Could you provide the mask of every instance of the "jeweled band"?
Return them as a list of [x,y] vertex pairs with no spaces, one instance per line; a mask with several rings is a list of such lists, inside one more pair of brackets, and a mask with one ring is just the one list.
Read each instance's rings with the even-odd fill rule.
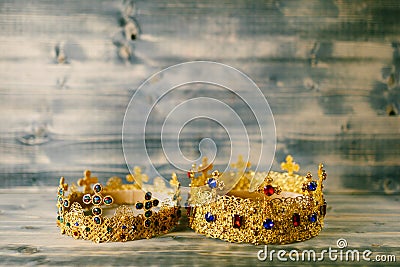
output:
[[[242,242],[258,244],[284,244],[299,241],[303,241],[318,235],[323,228],[326,211],[326,203],[322,192],[323,182],[327,176],[321,163],[318,172],[319,180],[313,180],[310,173],[305,176],[296,175],[291,172],[283,173],[275,172],[263,173],[245,172],[235,188],[226,195],[222,196],[215,195],[215,201],[205,201],[197,200],[193,206],[188,209],[189,223],[191,228],[197,232],[213,238],[217,238],[232,242]],[[264,177],[264,180],[255,191],[249,192],[250,180],[256,176]],[[197,197],[202,195],[195,190]]]
[[[153,197],[151,193],[137,189],[137,185],[129,184],[121,184],[116,177],[111,178],[104,188],[99,182],[93,185],[92,190],[80,180],[81,184],[84,188],[83,192],[78,191],[74,184],[68,192],[68,185],[64,183],[64,178],[61,177],[58,189],[57,208],[58,206],[57,219],[57,224],[63,234],[96,242],[120,241],[124,241],[149,238],[166,233],[172,229],[178,222],[180,215],[180,207],[172,199],[177,198],[176,194],[179,194],[179,184],[176,185],[176,189],[173,196],[162,202],[158,199]],[[90,180],[90,183],[97,182],[97,178]],[[90,175],[90,172],[86,171],[84,176]],[[113,208],[116,211],[112,214]]]

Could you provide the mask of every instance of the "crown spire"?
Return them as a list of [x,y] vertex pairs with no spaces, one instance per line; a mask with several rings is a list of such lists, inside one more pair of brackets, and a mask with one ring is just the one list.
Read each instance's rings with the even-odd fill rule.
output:
[[298,172],[300,168],[300,166],[296,163],[293,161],[293,157],[290,155],[289,154],[286,158],[286,162],[282,162],[281,164],[281,168],[282,170],[286,170],[290,176],[293,175],[294,172]]
[[86,193],[90,192],[91,190],[91,184],[99,183],[98,182],[98,178],[96,177],[91,177],[91,171],[89,170],[85,170],[84,173],[84,177],[79,179],[77,183],[78,183],[79,186],[83,186],[84,187],[83,191]]

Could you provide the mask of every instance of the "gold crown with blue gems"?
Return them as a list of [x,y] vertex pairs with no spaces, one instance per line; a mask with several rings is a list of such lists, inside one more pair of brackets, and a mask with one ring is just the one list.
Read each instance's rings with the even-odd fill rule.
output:
[[[192,170],[188,172],[188,176],[191,180],[191,186],[188,211],[189,223],[190,227],[199,233],[213,238],[217,238],[231,242],[241,242],[257,244],[283,244],[306,240],[318,235],[323,228],[327,205],[323,193],[323,181],[328,177],[321,163],[319,164],[318,173],[318,179],[314,180],[310,172],[305,176],[294,174],[301,168],[294,162],[292,157],[288,155],[285,162],[281,163],[281,168],[287,172],[262,172],[246,171],[250,166],[250,162],[244,162],[242,156],[233,167],[238,171],[234,172],[220,173],[216,171],[208,173],[213,167],[205,158],[200,167],[193,166]],[[228,193],[219,196],[218,192],[224,189],[224,180],[239,176],[238,181]]]
[[[147,175],[142,174],[140,167],[135,167],[133,175],[127,175],[126,179],[131,184],[123,184],[120,177],[111,177],[105,186],[99,183],[97,177],[92,177],[90,171],[86,170],[83,178],[69,188],[65,181],[64,176],[60,178],[57,201],[57,224],[60,229],[61,233],[80,239],[91,240],[95,242],[124,241],[149,238],[169,232],[178,223],[180,212],[179,202],[180,198],[180,185],[175,174],[171,177],[170,184],[174,190],[168,189],[161,178],[155,179],[154,184],[146,187],[166,197],[161,201],[153,196],[151,192],[142,191],[143,181],[148,181]],[[79,191],[77,186],[82,186],[83,190]],[[111,212],[115,209],[114,215]]]

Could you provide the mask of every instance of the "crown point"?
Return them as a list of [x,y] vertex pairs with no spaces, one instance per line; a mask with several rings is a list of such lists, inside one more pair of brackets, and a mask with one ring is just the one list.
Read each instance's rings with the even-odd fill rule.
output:
[[68,190],[68,184],[64,183],[65,181],[64,177],[61,177],[59,183],[59,195],[63,195],[65,192],[66,191]]
[[171,186],[175,187],[179,187],[180,185],[179,181],[175,172],[173,174],[172,172],[171,178],[169,182]]
[[203,157],[202,162],[199,166],[198,171],[202,172],[202,175],[204,179],[208,177],[208,172],[213,169],[213,165],[212,163],[208,163],[208,159],[207,157]]
[[322,168],[324,167],[322,163],[319,164],[318,172],[318,176],[322,181],[326,180],[327,176],[327,174],[325,170]]
[[289,175],[293,175],[294,172],[298,172],[300,170],[300,166],[296,163],[293,161],[293,157],[290,155],[289,154],[286,158],[286,162],[282,162],[281,165],[281,169],[287,171]]
[[220,175],[219,171],[217,170],[216,170],[212,172],[212,176],[215,177],[219,177]]
[[245,162],[242,155],[239,155],[238,157],[238,161],[236,163],[232,163],[231,166],[231,167],[236,169],[240,172],[246,171],[245,170],[245,169],[250,167],[251,165],[251,163],[249,161]]
[[84,190],[83,190],[85,193],[90,192],[91,188],[91,184],[94,184],[98,182],[98,181],[97,177],[91,177],[91,171],[87,170],[85,170],[84,173],[84,177],[79,179],[77,183],[79,186],[83,186],[84,188]]
[[134,166],[133,170],[133,174],[130,174],[126,175],[126,179],[128,182],[135,183],[134,186],[137,189],[141,189],[143,185],[143,182],[148,182],[149,178],[148,177],[146,174],[142,174],[142,169],[138,166]]

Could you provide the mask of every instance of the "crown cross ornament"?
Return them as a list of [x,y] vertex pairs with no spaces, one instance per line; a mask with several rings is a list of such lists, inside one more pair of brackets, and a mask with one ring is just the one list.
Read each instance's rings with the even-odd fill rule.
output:
[[199,166],[198,168],[198,172],[201,172],[203,177],[206,178],[208,177],[208,172],[212,170],[213,166],[213,164],[212,163],[208,163],[208,159],[207,157],[203,157],[202,162]]
[[126,180],[129,182],[135,182],[136,188],[138,189],[142,189],[143,183],[144,182],[148,182],[149,179],[147,175],[146,174],[142,174],[142,171],[140,167],[136,166],[135,165],[133,172],[134,170],[134,174],[129,174],[126,176]]
[[60,180],[58,190],[58,195],[60,196],[64,196],[64,194],[68,189],[68,184],[64,183],[65,181],[64,177],[61,177]]
[[96,183],[98,182],[98,178],[96,177],[91,177],[91,172],[88,170],[87,169],[84,173],[84,177],[79,179],[77,183],[79,186],[83,186],[84,187],[83,191],[86,193],[89,193],[91,189],[91,185]]
[[243,160],[243,156],[241,155],[238,156],[238,161],[236,163],[232,163],[231,166],[233,168],[237,169],[238,171],[242,171],[244,172],[247,167],[248,169],[251,165],[250,162],[246,162]]
[[88,205],[92,204],[93,205],[92,212],[93,216],[94,214],[93,221],[96,224],[101,224],[102,222],[102,210],[101,206],[104,204],[108,206],[112,204],[114,200],[113,199],[110,195],[108,195],[104,197],[102,195],[103,187],[100,183],[96,183],[93,187],[94,195],[89,194],[85,194],[82,199],[84,204]]
[[178,180],[176,173],[173,173],[171,176],[171,178],[169,182],[170,185],[177,188],[180,186],[180,182]]
[[169,182],[170,185],[174,188],[175,188],[175,193],[173,195],[173,201],[175,201],[179,204],[182,199],[180,189],[181,184],[180,183],[177,177],[176,173],[172,173],[171,178]]
[[144,222],[144,226],[146,227],[150,227],[152,222],[151,219],[151,218],[153,214],[152,208],[155,207],[157,207],[159,204],[159,200],[154,198],[152,198],[152,194],[151,192],[147,192],[145,195],[145,200],[142,202],[137,202],[135,206],[137,210],[144,210],[144,215],[146,218]]
[[[213,168],[213,164],[212,163],[208,163],[208,161],[207,157],[203,157],[202,162],[198,167],[194,164],[193,164],[191,169],[189,170],[187,174],[189,179],[191,179],[191,185],[197,187],[205,184],[210,175],[207,173]],[[201,171],[201,175],[195,175],[199,173],[200,173]]]
[[298,172],[300,170],[300,166],[294,162],[293,161],[293,157],[290,155],[289,154],[286,158],[286,162],[282,162],[281,165],[281,169],[287,171],[289,175],[293,175],[294,172]]

